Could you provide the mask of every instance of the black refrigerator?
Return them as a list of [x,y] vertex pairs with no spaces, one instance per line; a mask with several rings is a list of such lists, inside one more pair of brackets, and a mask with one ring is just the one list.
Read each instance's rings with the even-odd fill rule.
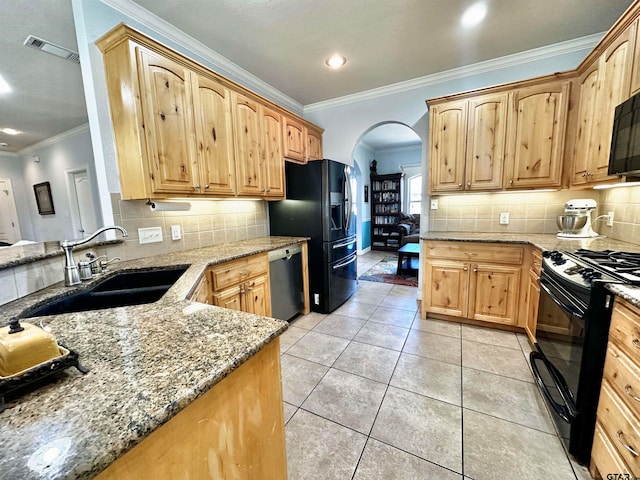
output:
[[313,161],[303,165],[286,162],[286,200],[269,202],[270,235],[299,236],[310,237],[309,246],[309,266],[310,302],[313,310],[324,313],[331,312],[344,303],[355,291],[357,283],[357,250],[351,186],[352,176],[350,166],[334,161],[325,159],[320,161]]

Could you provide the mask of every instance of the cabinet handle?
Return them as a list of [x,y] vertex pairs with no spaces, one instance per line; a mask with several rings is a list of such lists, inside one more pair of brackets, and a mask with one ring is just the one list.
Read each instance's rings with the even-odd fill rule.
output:
[[265,192],[267,190],[263,189],[262,188],[261,192]]
[[637,348],[640,349],[640,340],[637,339],[637,338],[634,338],[633,342],[632,340],[632,344]]
[[617,435],[617,439],[621,445],[631,453],[633,457],[638,457],[639,453],[631,446],[625,443],[622,439],[623,434],[622,430],[618,430]]
[[632,385],[627,384],[625,387],[625,391],[629,396],[635,400],[640,402],[640,397],[636,396],[631,386]]
[[266,192],[270,192],[271,190],[272,189],[268,188],[267,187]]
[[587,175],[587,173],[585,172],[581,174],[582,177],[586,177]]

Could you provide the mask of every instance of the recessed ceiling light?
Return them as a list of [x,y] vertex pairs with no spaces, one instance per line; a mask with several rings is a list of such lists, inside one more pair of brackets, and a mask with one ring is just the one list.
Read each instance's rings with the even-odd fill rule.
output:
[[4,142],[0,142],[0,148],[5,148],[9,146],[9,144]]
[[9,135],[16,135],[20,133],[22,133],[21,132],[12,128],[2,128],[1,127],[0,132],[2,132]]
[[472,27],[480,23],[484,18],[486,14],[487,8],[484,2],[478,2],[468,7],[464,13],[461,18],[461,22],[464,27]]
[[8,83],[4,80],[2,76],[0,74],[0,94],[3,94],[11,92],[12,89],[11,88]]
[[338,69],[345,65],[347,60],[344,56],[338,54],[334,54],[331,56],[325,61],[326,65],[333,69]]

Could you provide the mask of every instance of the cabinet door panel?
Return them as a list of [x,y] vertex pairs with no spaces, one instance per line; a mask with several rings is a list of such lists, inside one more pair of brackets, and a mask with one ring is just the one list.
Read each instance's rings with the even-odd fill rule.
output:
[[601,98],[601,62],[595,62],[593,66],[583,74],[579,82],[580,94],[577,130],[573,158],[573,168],[572,185],[588,183],[591,163],[598,155],[598,140],[595,134],[596,124],[596,118]]
[[237,194],[262,195],[263,188],[262,183],[260,149],[261,124],[258,109],[258,104],[239,94],[233,94],[234,104],[234,121],[235,153],[237,165]]
[[468,105],[466,100],[441,105],[433,106],[430,115],[430,183],[432,192],[458,191],[464,189],[464,174],[467,127]]
[[305,150],[306,136],[306,127],[301,123],[291,118],[285,117],[284,122],[284,157],[303,163],[306,163],[306,154]]
[[536,338],[536,334],[538,310],[540,296],[539,277],[533,269],[529,272],[529,280],[527,294],[527,314],[525,330],[531,342],[535,344]]
[[264,316],[271,316],[270,292],[269,277],[267,276],[262,276],[246,282],[246,289],[244,299],[244,311]]
[[511,108],[507,138],[507,188],[518,188],[556,186],[561,184],[562,157],[568,104],[569,82],[556,82],[551,84],[546,84],[518,89],[510,95]]
[[469,305],[469,317],[478,320],[514,325],[517,323],[517,311],[521,268],[504,266],[480,264],[473,264],[472,269]]
[[322,134],[317,133],[307,129],[307,160],[318,160],[323,158],[322,143]]
[[213,304],[217,306],[230,309],[239,311],[243,311],[242,299],[243,295],[243,290],[241,285],[238,285],[214,294],[213,297]]
[[153,192],[176,193],[193,193],[196,182],[195,174],[196,160],[191,85],[191,72],[175,62],[143,50],[138,50],[138,59],[140,67],[143,112],[147,142],[147,149],[150,156]]
[[280,114],[266,107],[262,107],[262,124],[263,138],[262,155],[265,191],[265,196],[272,197],[284,197],[285,193],[284,178],[284,164],[282,130],[282,118]]
[[426,260],[424,264],[425,270],[425,280],[423,286],[423,297],[425,304],[426,312],[436,313],[462,317],[466,318],[469,288],[469,265],[463,262],[432,260]]
[[201,193],[220,194],[234,194],[236,185],[230,95],[228,90],[213,80],[200,76],[197,80],[196,94],[194,100],[198,142],[197,146],[201,172]]
[[469,121],[466,150],[466,173],[465,177],[467,190],[482,190],[501,189],[502,185],[507,121],[507,94],[488,95],[469,101]]

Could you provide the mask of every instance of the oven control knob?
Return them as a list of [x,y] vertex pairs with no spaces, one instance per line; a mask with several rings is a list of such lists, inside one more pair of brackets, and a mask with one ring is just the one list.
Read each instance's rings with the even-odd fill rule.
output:
[[556,265],[564,265],[567,261],[567,260],[561,257],[559,258],[555,258],[553,263]]
[[602,277],[602,273],[594,271],[589,276],[590,279],[592,280],[597,279]]
[[562,253],[558,251],[553,251],[555,252],[551,252],[549,256],[553,261],[557,261],[563,258],[563,257]]
[[548,258],[550,257],[555,253],[559,253],[556,251],[543,251],[542,255],[544,258]]
[[592,268],[584,267],[586,268],[582,268],[579,272],[584,278],[589,278],[594,271]]

